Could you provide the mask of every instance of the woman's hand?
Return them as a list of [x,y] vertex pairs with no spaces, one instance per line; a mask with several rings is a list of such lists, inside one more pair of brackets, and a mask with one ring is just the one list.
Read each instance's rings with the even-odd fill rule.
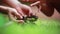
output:
[[[21,19],[23,19],[26,17],[30,17],[35,14],[33,13],[31,8],[28,6],[21,3],[17,0],[5,0],[5,4],[10,5],[8,6],[15,8],[13,9],[17,9],[15,10],[22,16],[20,17],[25,17],[23,18]],[[18,19],[20,19],[19,17]],[[11,12],[10,11],[10,13],[11,13]]]
[[30,7],[21,3],[17,0],[5,0],[5,3],[8,3],[6,4],[16,9],[18,13],[22,15],[22,17],[25,16],[29,16],[30,14],[34,14],[33,13]]
[[30,0],[22,0],[20,1],[27,2],[33,3],[29,5],[32,6],[37,6],[38,10],[39,11],[40,11],[45,15],[49,17],[51,17],[52,16],[54,12],[54,8],[52,4],[54,2],[51,2],[47,0],[35,0],[37,1],[33,0],[32,1]]
[[[0,4],[0,9],[4,10],[8,10],[5,12],[7,12],[11,20],[19,22],[25,22],[22,20],[17,20],[17,18],[22,19],[23,17],[18,13],[16,9],[9,7],[5,6],[1,6]],[[16,17],[16,18],[15,19],[15,17]]]

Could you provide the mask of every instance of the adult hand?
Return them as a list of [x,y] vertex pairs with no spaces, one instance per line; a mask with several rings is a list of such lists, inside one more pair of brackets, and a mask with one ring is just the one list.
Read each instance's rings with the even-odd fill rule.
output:
[[[11,20],[19,22],[25,22],[22,20],[15,20],[18,18],[22,19],[22,16],[18,13],[16,9],[9,7],[5,6],[1,6],[0,4],[0,9],[4,10],[8,10],[5,12],[6,11],[2,11],[6,13],[7,12],[8,13]],[[16,17],[16,18],[15,19],[15,17]]]

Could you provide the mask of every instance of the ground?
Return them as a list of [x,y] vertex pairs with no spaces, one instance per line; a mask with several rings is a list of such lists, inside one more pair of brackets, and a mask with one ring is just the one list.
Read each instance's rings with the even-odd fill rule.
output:
[[[60,34],[60,22],[59,18],[60,20],[59,16],[60,18],[59,14],[60,15],[57,11],[57,14],[55,10],[55,13],[52,17],[48,17],[46,16],[42,13],[41,12],[36,14],[38,17],[39,15],[39,19],[37,21],[33,22],[27,21],[27,22],[23,24],[11,21],[12,20],[9,20],[8,16],[4,14],[0,13],[0,34]],[[32,7],[32,10],[34,11],[38,11],[34,9],[33,8],[34,8],[38,9],[36,7]]]

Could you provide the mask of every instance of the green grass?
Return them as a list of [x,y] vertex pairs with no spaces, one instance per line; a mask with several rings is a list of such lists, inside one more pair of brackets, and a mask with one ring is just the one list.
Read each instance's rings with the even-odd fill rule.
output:
[[[60,34],[60,21],[58,20],[50,20],[46,19],[48,20],[43,19],[39,19],[33,23],[29,21],[26,22],[28,23],[21,24],[16,22],[10,21],[9,20],[7,16],[2,14],[0,14],[0,34]],[[4,24],[8,23],[11,22],[13,23],[7,26]],[[35,23],[35,24],[34,25],[34,23]]]

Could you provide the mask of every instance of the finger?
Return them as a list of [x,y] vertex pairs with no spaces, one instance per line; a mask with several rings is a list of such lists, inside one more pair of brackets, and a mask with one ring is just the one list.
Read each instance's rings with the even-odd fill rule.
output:
[[24,20],[17,20],[19,24],[20,23],[24,23]]
[[16,16],[18,20],[19,20],[23,19],[23,16],[19,14],[18,16],[18,14],[14,15]]
[[30,16],[35,14],[34,13],[32,10],[30,6],[29,11],[29,15],[27,16],[32,17]]
[[16,9],[10,8],[9,11],[10,12],[12,13],[17,17],[21,19],[23,18],[21,14],[19,13],[18,13]]
[[[9,10],[9,15],[11,19],[11,20],[16,21],[17,18],[22,19],[23,18],[16,10],[12,11],[14,10],[10,11]],[[13,14],[12,15],[12,13],[13,13]],[[16,17],[16,18],[15,19],[15,17]]]
[[8,14],[11,20],[16,21],[16,20],[12,14],[11,13],[10,11]]
[[[24,14],[21,7],[20,6],[16,8],[17,12],[23,16],[24,16]],[[23,5],[22,4],[22,6],[23,6]]]
[[31,6],[35,6],[41,2],[39,1],[36,2],[31,4],[29,5]]
[[[10,13],[12,12],[9,12],[9,16],[12,21],[19,22],[23,22],[23,20],[19,20],[15,19],[17,18],[22,19],[20,17],[22,16],[17,15],[13,16],[14,15]],[[16,16],[16,18],[14,17]]]
[[22,19],[23,18],[21,14],[19,14],[16,10],[14,13],[17,18]]
[[7,9],[11,7],[9,7],[0,5],[0,9],[7,10],[9,10]]

